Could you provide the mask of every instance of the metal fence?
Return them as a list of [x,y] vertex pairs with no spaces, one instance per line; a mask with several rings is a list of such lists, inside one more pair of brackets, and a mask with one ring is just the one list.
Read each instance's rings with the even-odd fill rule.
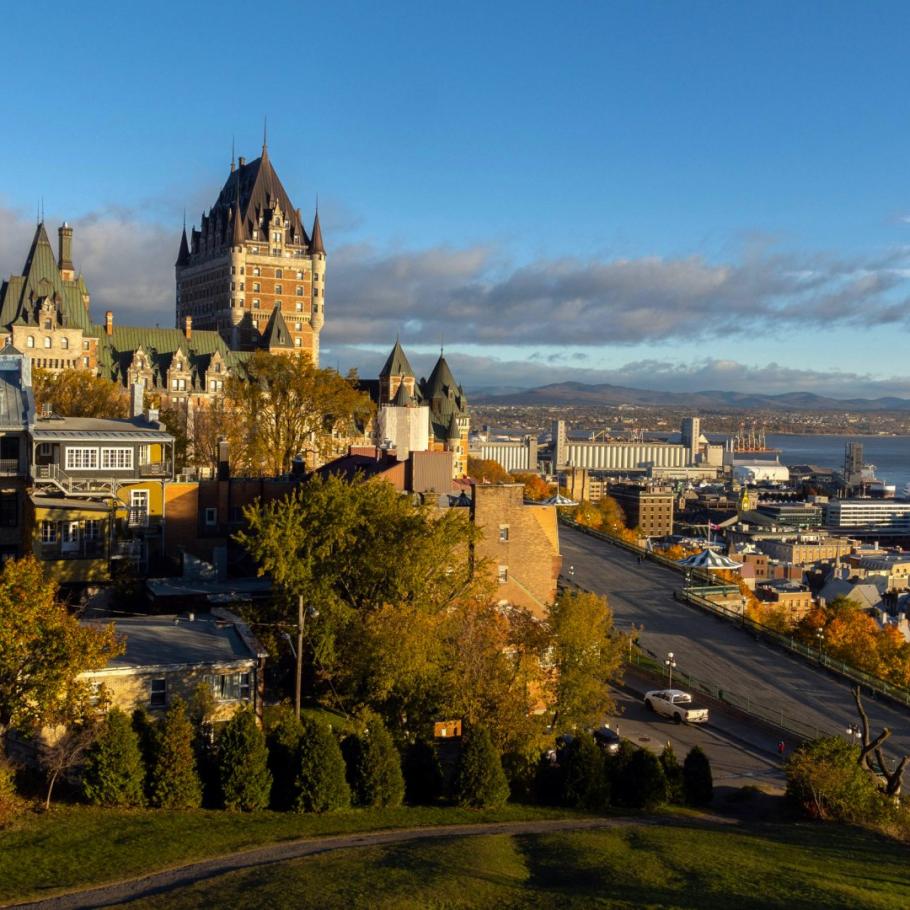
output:
[[[906,707],[910,707],[910,690],[890,683],[857,668],[843,661],[832,658],[819,648],[811,648],[792,637],[777,632],[747,617],[740,611],[733,610],[698,594],[695,590],[682,589],[674,592],[674,596],[678,601],[687,603],[739,624],[757,636],[803,658],[809,662],[860,685],[874,693],[894,701]],[[672,560],[612,536],[578,524],[570,519],[561,517],[561,521],[573,528],[664,566],[690,579],[696,578],[710,585],[717,585],[716,579],[709,572],[687,570]]]

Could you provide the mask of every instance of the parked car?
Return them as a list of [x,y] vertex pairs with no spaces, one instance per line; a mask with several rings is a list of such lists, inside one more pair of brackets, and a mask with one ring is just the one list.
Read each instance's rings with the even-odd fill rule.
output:
[[677,689],[648,691],[644,697],[645,705],[648,709],[677,723],[706,723],[709,719],[709,712],[707,708],[694,704],[691,694]]
[[621,744],[621,739],[617,732],[606,725],[594,729],[593,734],[596,742],[606,753],[611,755],[619,752]]

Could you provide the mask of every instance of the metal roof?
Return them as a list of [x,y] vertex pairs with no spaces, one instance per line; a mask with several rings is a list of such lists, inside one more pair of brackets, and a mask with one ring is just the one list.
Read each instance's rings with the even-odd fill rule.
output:
[[77,417],[38,418],[31,434],[35,441],[65,441],[86,439],[94,441],[163,443],[174,442],[174,437],[164,429],[138,418],[132,420]]

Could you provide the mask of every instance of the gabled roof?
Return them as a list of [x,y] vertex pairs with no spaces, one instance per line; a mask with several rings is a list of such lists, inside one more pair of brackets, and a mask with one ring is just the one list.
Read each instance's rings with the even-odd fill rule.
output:
[[280,309],[280,305],[276,305],[270,317],[262,339],[263,346],[270,350],[277,348],[294,348],[293,340]]
[[410,364],[397,338],[395,344],[384,365],[379,374],[380,378],[386,378],[392,376],[401,376],[414,377],[414,373]]

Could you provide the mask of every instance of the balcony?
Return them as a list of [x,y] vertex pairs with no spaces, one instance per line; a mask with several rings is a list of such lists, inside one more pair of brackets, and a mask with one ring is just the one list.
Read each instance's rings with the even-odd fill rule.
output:
[[16,476],[20,474],[20,466],[18,458],[0,458],[0,476]]
[[139,476],[143,478],[154,478],[159,477],[166,478],[171,476],[171,464],[168,462],[159,462],[157,463],[140,464],[138,467]]
[[105,542],[99,539],[95,540],[84,539],[77,541],[42,541],[40,548],[40,558],[44,560],[89,559],[96,559],[105,557]]

